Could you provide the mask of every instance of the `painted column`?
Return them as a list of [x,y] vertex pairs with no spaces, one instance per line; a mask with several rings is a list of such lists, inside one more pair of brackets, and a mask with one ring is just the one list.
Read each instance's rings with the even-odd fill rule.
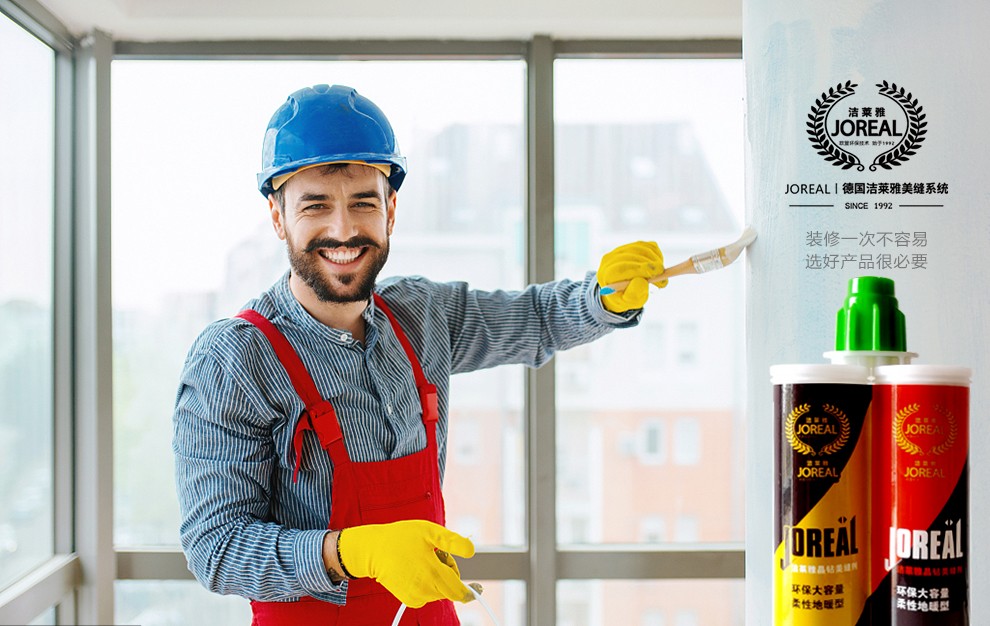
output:
[[[811,2],[787,0],[744,0],[744,57],[747,75],[747,214],[760,236],[748,252],[747,340],[748,344],[747,625],[762,626],[772,623],[773,487],[773,401],[767,373],[771,364],[823,362],[822,353],[833,348],[836,314],[850,277],[879,276],[895,279],[900,307],[909,320],[907,350],[920,354],[919,363],[960,365],[972,368],[973,427],[970,448],[971,485],[989,484],[990,429],[981,426],[978,408],[990,400],[990,366],[987,347],[990,343],[990,273],[986,257],[990,233],[990,195],[987,190],[990,132],[986,111],[990,87],[984,78],[990,58],[990,4],[981,2],[934,3],[921,0]],[[973,624],[990,623],[990,600],[977,591],[990,582],[990,533],[976,521],[990,517],[990,500],[977,494],[971,501],[970,551]]]

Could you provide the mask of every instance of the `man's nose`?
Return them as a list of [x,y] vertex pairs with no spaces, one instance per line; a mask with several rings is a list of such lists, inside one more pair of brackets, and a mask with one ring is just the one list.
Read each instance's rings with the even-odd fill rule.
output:
[[344,241],[357,234],[357,222],[345,207],[336,207],[331,211],[329,211],[324,226],[324,232],[328,237]]

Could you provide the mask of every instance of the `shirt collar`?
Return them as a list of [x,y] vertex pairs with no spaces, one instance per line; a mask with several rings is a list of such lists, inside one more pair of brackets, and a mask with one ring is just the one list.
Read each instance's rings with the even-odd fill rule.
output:
[[[272,300],[279,315],[304,331],[315,333],[321,337],[342,344],[342,335],[350,339],[350,333],[326,325],[315,318],[302,306],[292,293],[289,284],[290,270],[286,272],[273,287],[271,291]],[[361,315],[367,324],[366,337],[366,344],[370,347],[377,333],[374,331],[377,308],[372,297]]]

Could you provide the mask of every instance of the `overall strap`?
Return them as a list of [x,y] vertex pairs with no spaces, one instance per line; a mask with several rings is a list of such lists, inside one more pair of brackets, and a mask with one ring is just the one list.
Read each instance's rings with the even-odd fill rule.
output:
[[411,344],[388,306],[379,294],[375,292],[373,296],[375,304],[386,314],[394,331],[402,346],[412,367],[417,389],[420,397],[424,423],[431,425],[437,421],[439,414],[438,409],[437,390],[435,386],[427,381]]
[[316,432],[322,447],[328,452],[335,465],[349,460],[343,444],[343,436],[332,404],[321,396],[311,376],[295,350],[281,332],[265,317],[255,310],[247,309],[234,316],[249,322],[258,328],[270,342],[279,360],[289,377],[293,387],[306,407],[304,413],[300,418],[293,436],[294,460],[293,482],[297,481],[301,459],[304,431],[309,430]]

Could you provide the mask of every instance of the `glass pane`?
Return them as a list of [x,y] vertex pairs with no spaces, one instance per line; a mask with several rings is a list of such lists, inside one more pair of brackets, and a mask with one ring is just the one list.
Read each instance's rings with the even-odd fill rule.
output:
[[114,582],[115,624],[139,624],[143,626],[184,626],[192,624],[208,624],[212,626],[243,626],[251,623],[251,610],[248,600],[234,596],[223,596],[209,592],[194,581],[127,580]]
[[620,624],[628,626],[741,626],[745,623],[744,606],[744,582],[719,580],[665,581],[590,580],[586,581],[560,581],[557,588],[558,607],[557,626],[602,626]]
[[[487,604],[498,624],[502,626],[522,626],[526,624],[526,610],[525,583],[521,581],[479,581],[483,586],[482,597]],[[455,602],[455,607],[462,626],[495,626],[492,618],[484,607],[478,601],[465,604]]]
[[45,611],[36,618],[27,624],[29,626],[54,626],[56,623],[56,610],[54,606]]
[[53,555],[53,306],[54,52],[4,16],[0,14],[0,84],[5,86],[0,92],[0,185],[5,194],[0,206],[0,589]]
[[[242,626],[251,623],[251,609],[247,599],[211,594],[192,581],[176,581],[131,580],[115,582],[115,624],[140,624],[144,626],[186,626],[190,624],[209,624],[213,626]],[[481,581],[484,588],[483,596],[501,626],[523,626],[525,622],[525,584],[520,581]],[[492,626],[493,622],[479,602],[455,604],[462,626]]]
[[[618,331],[595,343],[560,354],[556,362],[558,425],[558,540],[563,543],[631,543],[743,541],[743,262],[709,274],[674,278],[663,291],[653,288],[639,327]],[[668,266],[735,240],[741,232],[743,205],[743,65],[737,60],[562,60],[555,62],[556,184],[556,272],[561,278],[597,268],[602,255],[620,244],[639,240],[658,241]]]
[[[287,268],[283,244],[273,234],[266,202],[253,182],[260,163],[261,141],[270,116],[294,89],[329,81],[354,87],[377,103],[389,115],[410,168],[400,193],[389,261],[382,274],[421,274],[438,281],[464,280],[481,289],[523,287],[524,143],[523,125],[525,68],[519,61],[263,62],[114,61],[113,66],[113,254],[115,469],[115,540],[118,545],[176,544],[179,524],[172,476],[171,417],[181,365],[194,338],[210,321],[235,314],[246,301],[268,288]],[[450,435],[445,490],[449,526],[470,535],[479,546],[523,544],[522,370],[506,367],[455,377],[451,386]]]

